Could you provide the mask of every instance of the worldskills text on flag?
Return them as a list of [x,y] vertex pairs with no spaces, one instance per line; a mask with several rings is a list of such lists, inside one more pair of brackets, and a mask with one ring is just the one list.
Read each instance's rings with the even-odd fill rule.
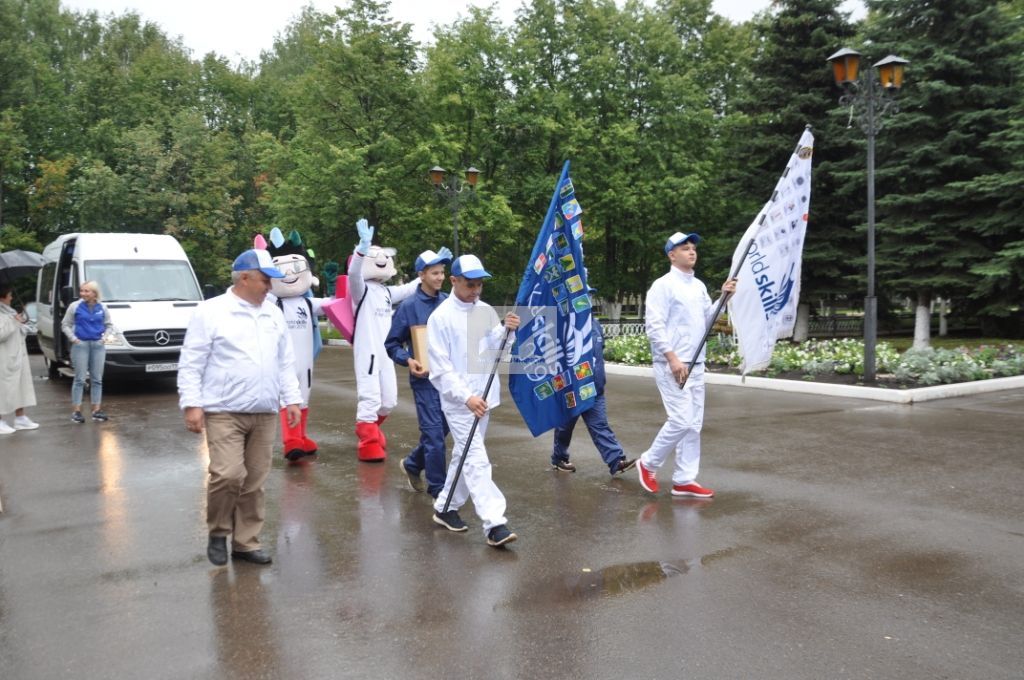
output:
[[734,272],[750,241],[754,242],[738,273],[737,291],[729,302],[730,319],[737,332],[743,373],[763,368],[770,363],[775,341],[793,334],[800,288],[802,252],[809,215],[813,136],[808,128],[801,137],[770,199],[747,230],[734,253],[732,267]]
[[509,390],[532,435],[537,436],[591,408],[598,393],[593,378],[594,350],[589,290],[583,262],[581,208],[576,200],[566,161],[527,265],[516,299],[517,308],[521,321],[513,351]]

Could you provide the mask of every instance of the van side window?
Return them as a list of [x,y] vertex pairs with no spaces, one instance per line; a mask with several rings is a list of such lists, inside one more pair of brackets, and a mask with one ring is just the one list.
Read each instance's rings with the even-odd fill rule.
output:
[[54,305],[54,281],[56,274],[57,264],[54,262],[47,264],[42,268],[39,281],[39,289],[37,292],[37,297],[43,304]]

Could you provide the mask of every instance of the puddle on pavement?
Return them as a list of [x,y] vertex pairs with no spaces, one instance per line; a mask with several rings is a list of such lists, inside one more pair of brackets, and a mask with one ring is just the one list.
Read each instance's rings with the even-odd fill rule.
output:
[[741,549],[733,547],[720,550],[700,557],[670,561],[650,561],[613,565],[599,569],[582,568],[576,573],[549,581],[535,588],[531,588],[530,593],[511,602],[505,602],[506,606],[520,607],[526,605],[560,603],[606,596],[614,597],[641,590],[661,583],[670,578],[697,571],[718,561],[738,554]]

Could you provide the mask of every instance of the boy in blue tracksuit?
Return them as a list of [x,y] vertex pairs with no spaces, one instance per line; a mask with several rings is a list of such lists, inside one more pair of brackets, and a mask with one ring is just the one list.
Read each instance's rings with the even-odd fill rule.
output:
[[574,417],[554,430],[553,450],[551,460],[553,468],[558,471],[575,472],[577,468],[570,461],[569,448],[576,423],[582,417],[593,442],[612,475],[618,475],[634,467],[637,459],[627,459],[623,449],[609,425],[604,391],[606,379],[603,352],[604,337],[602,328],[596,317],[592,317],[594,350],[594,383],[598,392],[593,406],[582,414]]
[[429,367],[423,367],[424,356],[417,360],[412,354],[412,326],[426,326],[428,317],[448,295],[441,290],[445,277],[445,265],[452,261],[452,252],[443,247],[436,253],[428,249],[420,254],[414,266],[421,282],[414,295],[404,300],[393,315],[390,331],[385,341],[385,348],[389,357],[398,364],[409,368],[409,378],[415,401],[421,437],[418,444],[400,464],[409,481],[410,486],[415,492],[424,490],[421,475],[425,470],[428,493],[435,499],[443,488],[447,470],[445,441],[449,428],[443,414],[438,392],[429,379]]

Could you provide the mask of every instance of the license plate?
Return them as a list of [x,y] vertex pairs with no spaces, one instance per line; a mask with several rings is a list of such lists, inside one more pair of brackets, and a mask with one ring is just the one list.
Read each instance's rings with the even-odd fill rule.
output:
[[154,364],[146,364],[145,369],[146,373],[153,372],[158,372],[175,371],[179,368],[177,363],[158,363]]

